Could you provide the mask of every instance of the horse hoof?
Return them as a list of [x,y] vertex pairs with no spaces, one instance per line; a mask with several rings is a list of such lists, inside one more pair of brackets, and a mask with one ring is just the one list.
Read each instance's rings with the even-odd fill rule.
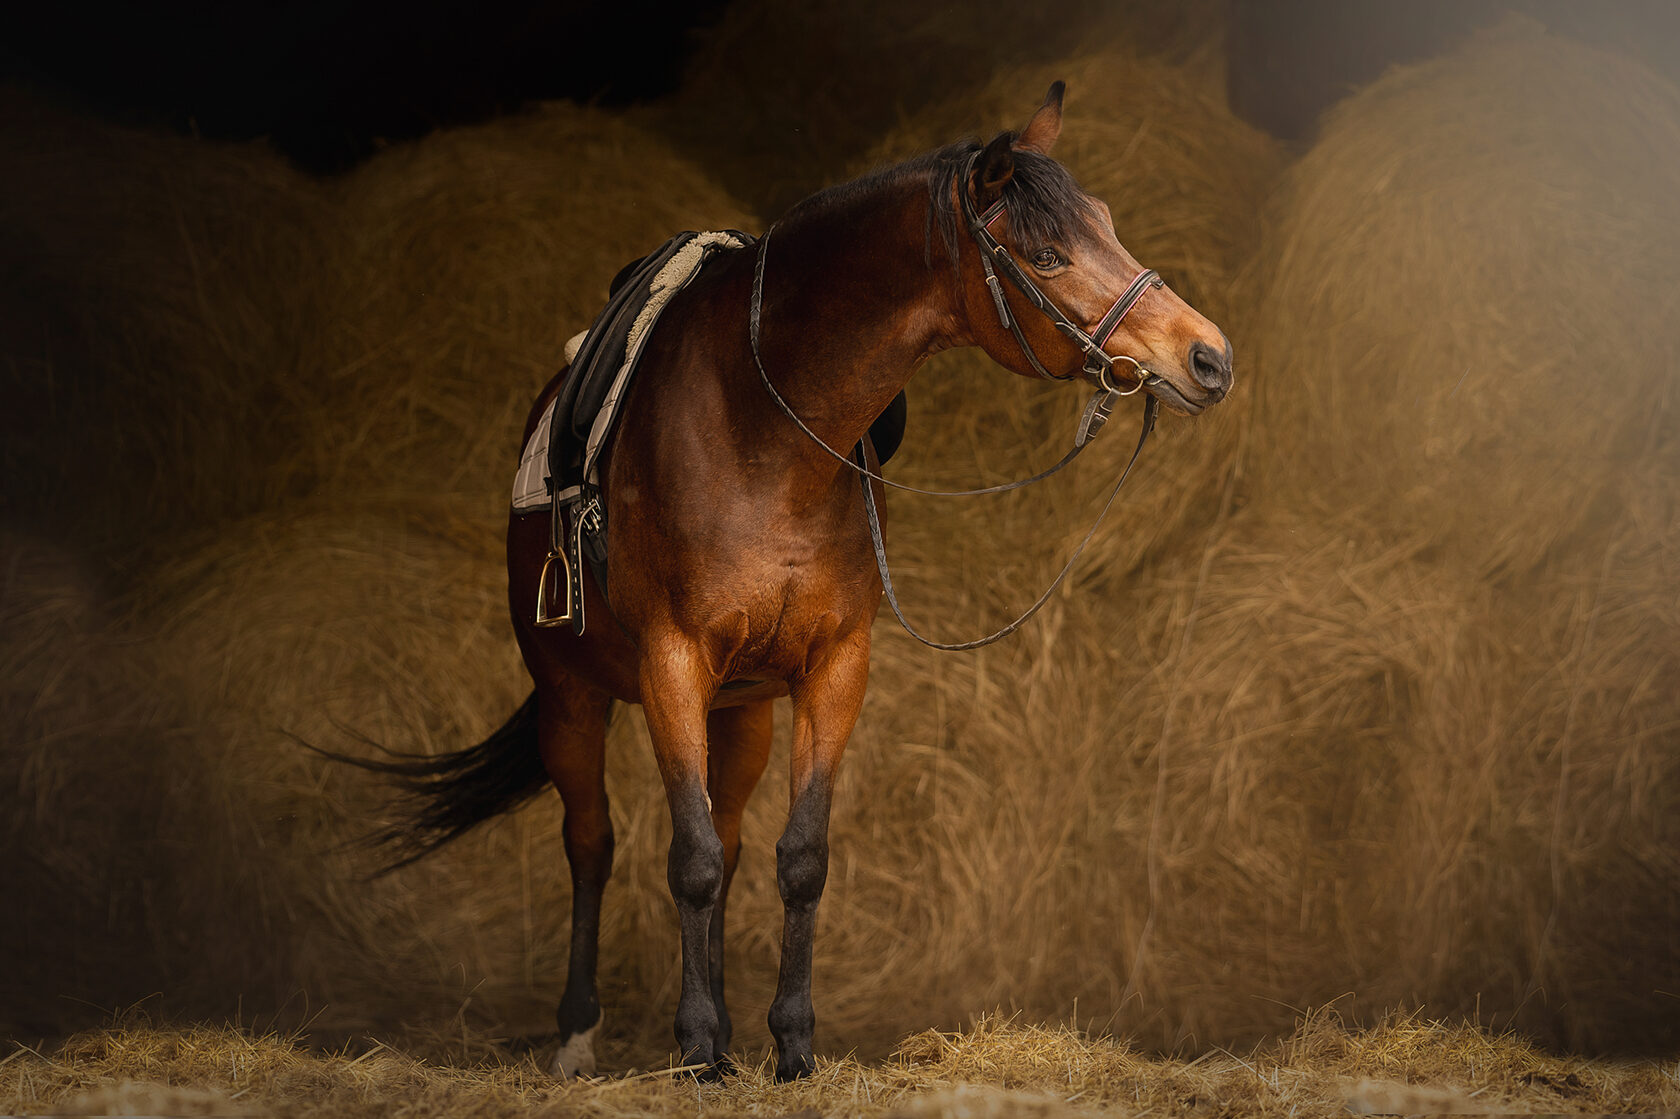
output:
[[775,1077],[778,1082],[787,1082],[810,1077],[815,1072],[814,1058],[807,1056],[797,1056],[789,1060],[779,1060],[776,1068]]
[[597,1027],[592,1027],[584,1031],[574,1034],[560,1045],[551,1064],[550,1073],[556,1078],[566,1080],[582,1075],[593,1076],[597,1070],[593,1042]]

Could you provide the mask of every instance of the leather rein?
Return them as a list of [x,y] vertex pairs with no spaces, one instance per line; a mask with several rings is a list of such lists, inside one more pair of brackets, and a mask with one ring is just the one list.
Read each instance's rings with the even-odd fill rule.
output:
[[[979,152],[967,161],[957,187],[967,228],[979,251],[982,266],[1001,324],[1010,330],[1034,371],[1043,379],[1064,382],[1082,374],[1097,386],[1083,413],[1072,447],[1057,463],[1032,476],[993,486],[964,490],[928,490],[893,482],[868,467],[862,441],[856,449],[857,461],[830,446],[803,421],[772,384],[760,354],[763,279],[772,228],[759,239],[750,301],[749,332],[752,354],[763,385],[782,413],[829,455],[863,477],[897,489],[932,496],[969,496],[1006,492],[1039,482],[1062,470],[1090,444],[1121,398],[1136,394],[1159,378],[1134,358],[1107,354],[1102,345],[1147,292],[1165,285],[1154,270],[1144,269],[1130,284],[1088,334],[1033,283],[989,228],[1007,209],[1001,198],[982,215],[977,212],[969,191]],[[1094,522],[1053,581],[1025,612],[1007,625],[981,638],[959,643],[934,642],[920,634],[905,617],[893,586],[873,486],[863,484],[866,513],[884,594],[903,629],[922,644],[944,651],[964,651],[989,645],[1016,631],[1036,614],[1063,583],[1118,496],[1154,426],[1159,404],[1154,395],[1147,395],[1137,444]],[[1086,361],[1079,371],[1059,376],[1050,372],[1040,361],[1010,309],[998,277],[999,271],[1085,355]],[[1113,378],[1116,362],[1129,363],[1136,383],[1122,390]]]

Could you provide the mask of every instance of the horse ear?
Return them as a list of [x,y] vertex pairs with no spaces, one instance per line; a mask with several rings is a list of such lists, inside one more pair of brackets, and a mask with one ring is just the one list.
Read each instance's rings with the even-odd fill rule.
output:
[[1004,132],[995,137],[986,147],[979,158],[973,180],[973,191],[977,207],[983,211],[991,207],[1001,196],[1014,171],[1014,162],[1013,146],[1017,136],[1012,132]]
[[1052,84],[1044,101],[1020,136],[1017,146],[1047,156],[1059,136],[1062,124],[1062,104],[1065,92],[1065,82],[1058,80]]

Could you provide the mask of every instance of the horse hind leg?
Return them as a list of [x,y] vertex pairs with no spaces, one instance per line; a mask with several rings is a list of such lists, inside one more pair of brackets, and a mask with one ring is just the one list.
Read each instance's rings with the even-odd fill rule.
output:
[[611,703],[608,695],[570,679],[562,686],[539,690],[538,730],[542,761],[564,804],[563,836],[572,885],[572,930],[566,986],[556,1016],[560,1044],[552,1065],[552,1074],[564,1078],[595,1072],[594,1036],[602,1018],[596,978],[601,899],[611,873],[614,840],[604,779],[606,725]]
[[727,1067],[726,1053],[732,1035],[732,1023],[725,1004],[724,981],[725,912],[729,891],[739,861],[741,818],[748,800],[766,768],[773,735],[773,707],[770,700],[711,711],[707,721],[708,753],[707,785],[714,828],[723,846],[724,861],[722,882],[712,910],[708,936],[709,985],[719,1024],[713,1043],[713,1065]]

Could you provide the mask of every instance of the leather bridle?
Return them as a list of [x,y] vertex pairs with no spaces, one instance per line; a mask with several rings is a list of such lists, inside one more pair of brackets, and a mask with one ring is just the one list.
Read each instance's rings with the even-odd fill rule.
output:
[[[1149,290],[1164,287],[1164,282],[1153,269],[1144,269],[1126,288],[1088,334],[1033,282],[1007,249],[990,231],[990,227],[1006,210],[1007,202],[1001,197],[982,214],[978,212],[970,189],[981,152],[969,158],[957,187],[966,224],[978,248],[981,263],[1001,324],[1010,330],[1034,371],[1043,379],[1067,381],[1082,373],[1100,388],[1132,396],[1156,376],[1133,357],[1108,354],[1103,347],[1115,329]],[[1085,363],[1079,372],[1059,376],[1049,371],[1039,359],[1011,311],[998,276],[1000,271],[1053,325],[1085,354]],[[1135,385],[1121,391],[1112,375],[1117,360],[1131,365]]]
[[[1165,284],[1150,268],[1137,275],[1089,334],[1075,323],[1032,282],[988,227],[1006,208],[1002,198],[980,216],[969,193],[979,154],[975,154],[967,163],[957,187],[968,228],[977,245],[986,280],[1002,324],[1010,329],[1033,369],[1044,379],[1065,382],[1082,373],[1097,387],[1086,406],[1072,448],[1055,465],[1028,478],[973,490],[931,491],[896,483],[868,468],[864,444],[858,444],[855,460],[832,447],[807,425],[774,386],[763,363],[760,347],[764,271],[773,227],[759,240],[749,307],[749,337],[752,355],[764,388],[785,415],[830,456],[863,477],[899,489],[938,496],[962,496],[1004,492],[1039,482],[1065,467],[1089,445],[1122,397],[1133,395],[1159,378],[1134,358],[1107,354],[1102,346],[1147,291]],[[933,641],[920,634],[905,617],[893,585],[873,487],[866,482],[862,486],[865,511],[884,595],[901,625],[916,640],[937,650],[960,651],[986,646],[1017,630],[1049,601],[1088,545],[1131,472],[1154,425],[1159,402],[1153,394],[1146,396],[1137,444],[1093,524],[1053,581],[1029,608],[1009,624],[981,638],[952,644]],[[1012,315],[997,275],[1000,271],[1085,354],[1085,363],[1078,372],[1057,376],[1044,367]],[[1124,390],[1114,381],[1113,372],[1117,360],[1131,365],[1136,382]]]

